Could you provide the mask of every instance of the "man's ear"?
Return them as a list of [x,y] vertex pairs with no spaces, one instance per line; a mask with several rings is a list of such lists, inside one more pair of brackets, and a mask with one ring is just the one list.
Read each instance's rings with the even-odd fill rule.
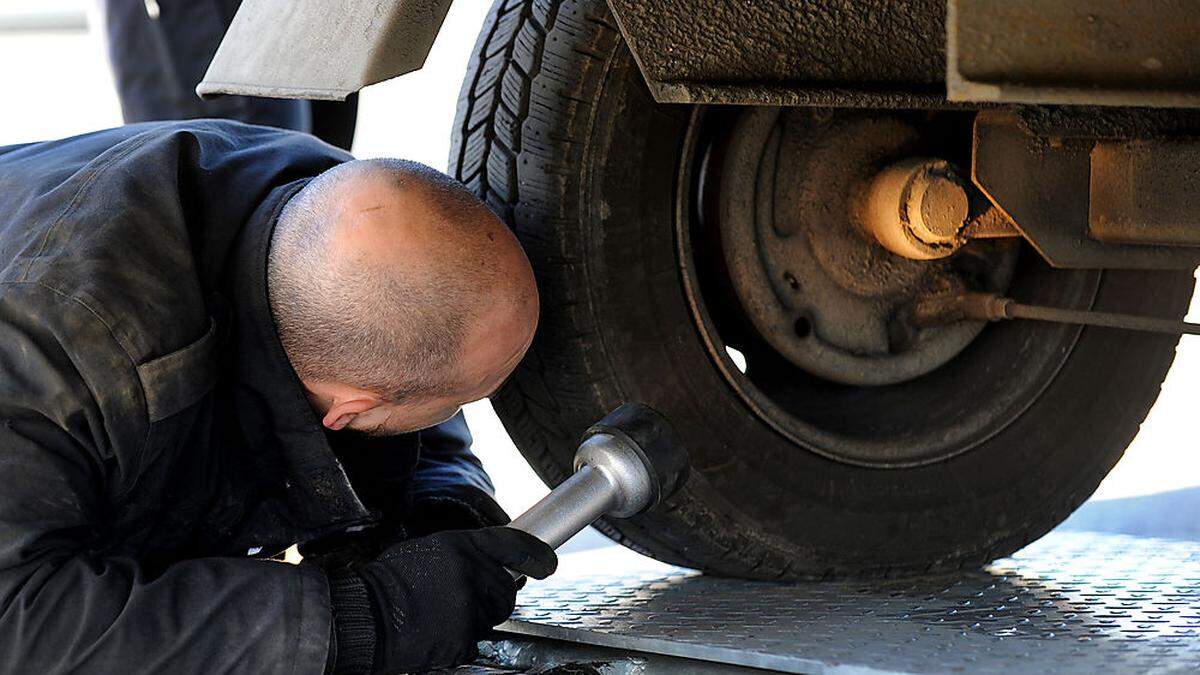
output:
[[380,400],[372,394],[362,393],[347,398],[335,397],[332,404],[322,419],[322,424],[329,429],[335,431],[343,429],[358,415],[374,408],[380,404]]
[[358,415],[374,408],[381,403],[379,397],[371,392],[342,383],[319,381],[313,382],[303,381],[302,385],[315,412],[322,417],[322,424],[331,430],[339,430],[345,427]]

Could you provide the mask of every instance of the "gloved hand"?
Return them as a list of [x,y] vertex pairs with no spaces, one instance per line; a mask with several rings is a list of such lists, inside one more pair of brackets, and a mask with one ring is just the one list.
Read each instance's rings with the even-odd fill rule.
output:
[[393,544],[412,538],[403,526],[388,521],[384,521],[373,526],[351,532],[339,532],[327,535],[319,539],[302,543],[298,547],[305,563],[317,565],[329,572],[340,570],[356,564],[364,564],[374,559]]
[[422,537],[441,531],[475,529],[508,524],[511,519],[489,494],[468,486],[452,486],[435,494],[423,496],[406,509],[401,508],[383,509],[384,517],[379,523],[358,531],[333,533],[320,539],[300,544],[299,550],[305,560],[330,571],[371,561],[392,545],[400,541]]
[[412,538],[447,530],[474,529],[507,524],[512,520],[491,495],[470,486],[457,485],[444,487],[434,494],[423,495],[414,500],[404,519],[405,529]]
[[[372,672],[414,672],[457,665],[473,659],[476,642],[512,613],[519,584],[509,575],[508,568],[541,580],[554,572],[558,557],[550,547],[530,534],[506,527],[495,527],[473,530],[448,531],[396,544],[354,572],[363,584],[376,621]],[[335,623],[340,619],[337,595],[334,601]],[[352,655],[338,653],[338,664]],[[337,644],[340,653],[345,645]]]

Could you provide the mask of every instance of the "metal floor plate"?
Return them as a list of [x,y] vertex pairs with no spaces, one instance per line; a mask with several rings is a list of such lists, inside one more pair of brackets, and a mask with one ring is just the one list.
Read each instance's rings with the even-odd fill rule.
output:
[[787,585],[717,579],[666,566],[626,574],[564,575],[527,587],[514,618],[499,628],[503,632],[794,673],[933,672],[1200,672],[1200,543],[1102,534],[1053,533],[1010,558],[1000,560],[983,571],[932,580],[872,583],[825,582]]

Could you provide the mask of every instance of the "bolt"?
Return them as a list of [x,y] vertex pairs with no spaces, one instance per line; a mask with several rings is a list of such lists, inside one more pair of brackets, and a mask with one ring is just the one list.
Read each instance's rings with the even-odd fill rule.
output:
[[928,244],[935,245],[948,245],[953,244],[967,220],[969,205],[966,190],[959,180],[950,173],[934,169],[918,172],[910,184],[907,208],[909,227],[914,236]]
[[870,182],[861,216],[865,227],[879,243],[894,253],[910,259],[927,260],[942,258],[951,255],[962,243],[961,231],[965,227],[969,212],[969,199],[964,185],[947,161],[927,158],[910,158],[886,167]]

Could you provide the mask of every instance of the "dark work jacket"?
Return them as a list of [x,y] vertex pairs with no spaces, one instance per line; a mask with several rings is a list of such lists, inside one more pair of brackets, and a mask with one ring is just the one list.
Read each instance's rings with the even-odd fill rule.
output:
[[403,516],[415,500],[448,498],[456,503],[492,504],[488,479],[469,449],[470,438],[461,417],[419,435],[373,440],[324,432],[282,350],[267,300],[266,261],[272,229],[282,205],[313,176],[350,156],[304,134],[212,120],[137,125],[51,142],[0,149],[0,673],[94,672],[103,673],[322,673],[332,621],[326,576],[317,566],[255,559],[322,536]]

